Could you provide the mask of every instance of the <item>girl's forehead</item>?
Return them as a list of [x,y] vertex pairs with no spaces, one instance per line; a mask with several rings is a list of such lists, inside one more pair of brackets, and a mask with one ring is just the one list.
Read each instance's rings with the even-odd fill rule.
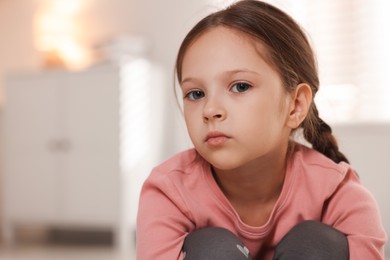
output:
[[269,54],[268,48],[260,39],[238,30],[223,26],[218,26],[206,30],[196,37],[188,47],[184,55],[182,65],[184,72],[186,67],[190,64],[196,63],[207,63],[210,65],[217,60],[230,63],[239,66],[240,62],[250,64],[260,60],[270,66],[274,67]]
[[215,36],[212,38],[219,40],[218,43],[223,43],[225,39],[232,40],[241,41],[242,43],[249,44],[258,49],[262,52],[266,52],[267,48],[265,44],[258,38],[250,34],[243,31],[238,30],[238,29],[220,25],[205,30],[196,37],[191,45],[193,45],[197,42],[203,38],[210,37],[210,35]]
[[[206,30],[196,37],[186,50],[185,57],[189,52],[198,51],[216,51],[229,48],[233,50],[243,52],[254,51],[261,56],[265,55],[268,51],[266,47],[262,41],[243,32],[223,26],[218,26]],[[230,53],[233,55],[236,53]]]

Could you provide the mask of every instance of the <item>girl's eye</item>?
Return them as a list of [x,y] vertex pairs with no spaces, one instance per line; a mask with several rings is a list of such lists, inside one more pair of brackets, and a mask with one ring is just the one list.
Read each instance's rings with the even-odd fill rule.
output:
[[199,90],[195,90],[188,92],[185,96],[185,98],[188,98],[190,100],[197,100],[203,98],[205,95],[203,91]]
[[231,91],[234,92],[240,93],[243,92],[247,91],[251,86],[250,84],[242,82],[240,82],[235,84],[231,87]]

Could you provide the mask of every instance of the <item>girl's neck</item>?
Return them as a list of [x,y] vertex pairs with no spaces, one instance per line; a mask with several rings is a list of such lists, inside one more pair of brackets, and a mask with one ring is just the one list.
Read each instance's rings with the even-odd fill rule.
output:
[[259,158],[237,169],[226,171],[222,171],[217,169],[213,169],[213,174],[219,186],[243,222],[248,225],[258,227],[267,223],[275,205],[281,193],[286,173],[287,161],[288,156],[287,149],[278,154],[264,158]]
[[266,158],[258,158],[239,168],[230,170],[226,170],[212,169],[214,177],[223,192],[232,204],[238,203],[241,205],[256,206],[254,205],[266,204],[272,201],[276,201],[280,194],[284,181],[286,171],[287,149]]

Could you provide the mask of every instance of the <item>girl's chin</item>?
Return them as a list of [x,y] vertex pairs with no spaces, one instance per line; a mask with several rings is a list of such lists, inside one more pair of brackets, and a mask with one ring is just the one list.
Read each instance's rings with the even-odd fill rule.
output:
[[215,169],[223,171],[227,171],[236,169],[240,167],[241,165],[238,163],[233,162],[232,160],[226,159],[222,160],[222,159],[217,160],[214,158],[207,161],[212,165],[212,167]]

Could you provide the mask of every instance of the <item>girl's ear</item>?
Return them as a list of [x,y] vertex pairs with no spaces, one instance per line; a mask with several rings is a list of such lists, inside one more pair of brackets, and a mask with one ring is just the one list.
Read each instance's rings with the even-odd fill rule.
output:
[[287,126],[292,129],[298,128],[305,118],[310,108],[313,98],[311,89],[309,85],[305,83],[300,83],[293,92],[290,93],[291,97],[291,104],[289,114],[287,120]]

